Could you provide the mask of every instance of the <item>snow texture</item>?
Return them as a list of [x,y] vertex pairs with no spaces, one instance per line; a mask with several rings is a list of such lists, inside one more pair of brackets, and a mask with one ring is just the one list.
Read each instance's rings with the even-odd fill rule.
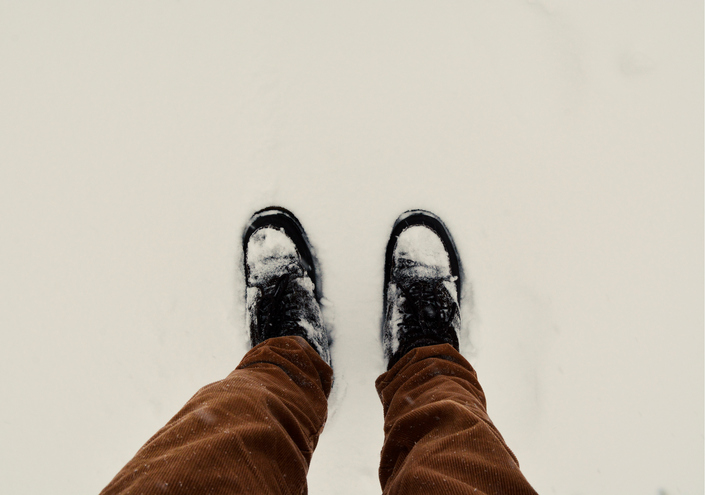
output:
[[337,377],[327,422],[308,476],[310,494],[380,494],[377,472],[383,437],[382,409],[373,384],[385,366],[380,339],[384,251],[394,220],[407,209],[422,208],[440,215],[453,235],[464,267],[462,352],[474,366],[487,397],[489,413],[539,494],[560,495],[704,494],[704,311],[703,2],[526,0],[496,1],[215,2],[201,1],[42,2],[30,0],[0,6],[2,89],[0,96],[0,349],[0,494],[95,494],[201,386],[227,376],[248,349],[241,232],[253,212],[274,204],[290,209],[303,223],[321,266],[324,317],[333,329],[332,359]]
[[284,232],[274,228],[262,228],[251,234],[248,243],[246,262],[249,268],[249,283],[255,285],[292,271],[292,267],[298,267],[299,260],[297,250],[294,243]]
[[[396,265],[404,264],[406,272],[411,276],[416,276],[422,278],[451,278],[449,259],[448,255],[439,237],[430,229],[424,226],[414,226],[406,229],[399,235],[393,253],[393,257]],[[455,296],[455,287],[451,293]]]

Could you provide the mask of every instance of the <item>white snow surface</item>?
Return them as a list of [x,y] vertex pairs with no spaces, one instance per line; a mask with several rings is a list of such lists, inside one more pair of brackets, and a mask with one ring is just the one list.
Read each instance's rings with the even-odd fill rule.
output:
[[0,6],[1,91],[0,96],[0,398],[0,494],[95,494],[201,386],[227,376],[247,350],[241,231],[252,213],[271,204],[289,208],[303,222],[321,264],[325,316],[334,329],[333,361],[337,378],[328,421],[309,470],[309,494],[380,494],[377,472],[384,420],[373,382],[384,369],[380,337],[384,251],[394,220],[406,209],[423,208],[440,215],[454,236],[465,270],[461,317],[468,339],[461,350],[476,369],[487,396],[489,414],[518,458],[528,480],[541,494],[697,494],[704,493],[703,2],[619,0],[582,2],[565,0],[357,2],[74,1],[53,3],[30,0]]

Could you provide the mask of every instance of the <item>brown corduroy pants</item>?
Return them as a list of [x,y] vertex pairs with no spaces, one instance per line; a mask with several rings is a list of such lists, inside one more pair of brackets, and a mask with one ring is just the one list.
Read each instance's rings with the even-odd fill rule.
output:
[[[250,350],[235,370],[224,379],[200,389],[174,417],[145,444],[101,493],[106,494],[296,494],[307,493],[306,476],[311,457],[327,417],[327,400],[332,384],[332,370],[304,340],[298,337],[281,337],[268,340]],[[487,415],[484,395],[470,364],[449,344],[413,349],[377,380],[376,385],[385,413],[385,437],[380,466],[380,480],[384,494],[536,494],[519,470],[518,462]]]

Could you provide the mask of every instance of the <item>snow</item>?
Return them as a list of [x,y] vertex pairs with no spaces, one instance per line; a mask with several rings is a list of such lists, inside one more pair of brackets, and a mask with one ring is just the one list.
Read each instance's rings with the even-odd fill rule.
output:
[[380,491],[377,475],[383,420],[373,380],[385,369],[380,342],[384,249],[394,221],[405,209],[422,208],[440,215],[453,235],[465,270],[461,317],[468,340],[461,350],[478,371],[490,414],[539,494],[696,494],[704,492],[703,9],[702,2],[523,0],[508,2],[187,2],[120,2],[5,2],[0,9],[0,44],[3,90],[0,94],[0,393],[0,493],[96,494],[155,431],[166,423],[201,386],[228,375],[246,352],[244,287],[239,239],[250,214],[269,205],[282,205],[300,218],[321,262],[325,316],[333,327],[336,383],[326,426],[309,470],[310,494],[374,494]]
[[[405,263],[407,272],[420,277],[431,278],[437,278],[450,277],[450,268],[448,255],[439,237],[429,228],[422,226],[414,226],[406,229],[399,235],[393,253],[393,257],[397,262]],[[410,266],[409,261],[414,263]],[[452,293],[456,292],[455,287]]]
[[287,273],[287,267],[297,263],[297,251],[294,243],[284,232],[274,228],[262,228],[251,234],[248,244],[246,263],[248,263],[251,283],[255,283],[259,280],[267,280],[279,274]]

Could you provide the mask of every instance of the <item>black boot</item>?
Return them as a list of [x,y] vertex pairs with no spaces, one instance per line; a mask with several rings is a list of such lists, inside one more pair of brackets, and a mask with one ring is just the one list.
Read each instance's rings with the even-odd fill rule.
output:
[[385,355],[388,360],[388,371],[405,354],[416,347],[446,343],[458,350],[460,325],[459,301],[461,290],[461,270],[458,253],[449,232],[441,220],[432,213],[421,210],[412,210],[401,215],[395,223],[386,249],[384,300],[383,341]]
[[302,336],[330,366],[330,336],[324,325],[320,306],[321,294],[320,283],[312,250],[302,226],[292,213],[280,207],[269,207],[254,214],[244,231],[243,242],[246,283],[246,316],[252,347],[274,336]]

